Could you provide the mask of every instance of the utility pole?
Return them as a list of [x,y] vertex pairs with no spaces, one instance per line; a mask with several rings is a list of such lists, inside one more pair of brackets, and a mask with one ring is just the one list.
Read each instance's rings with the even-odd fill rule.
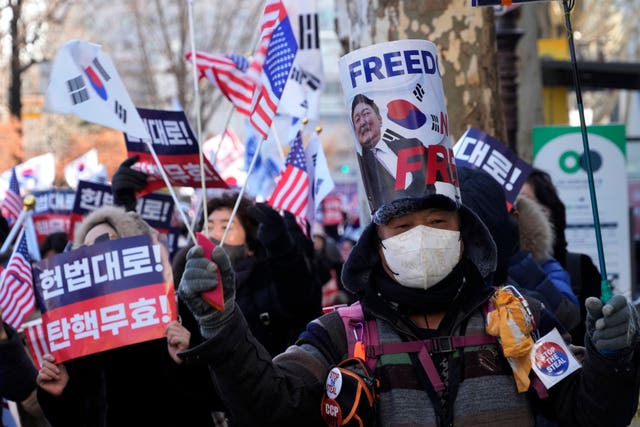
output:
[[523,34],[523,30],[517,27],[517,21],[519,13],[519,8],[507,9],[507,10],[501,13],[497,11],[495,21],[497,45],[497,58],[499,79],[500,95],[501,102],[504,115],[507,140],[503,141],[508,145],[510,149],[517,153],[518,115],[518,103],[517,60],[516,47]]

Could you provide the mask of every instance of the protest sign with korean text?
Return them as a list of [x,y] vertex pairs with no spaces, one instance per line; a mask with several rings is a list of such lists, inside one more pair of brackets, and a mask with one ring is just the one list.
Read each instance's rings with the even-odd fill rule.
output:
[[104,205],[113,205],[113,197],[110,186],[81,180],[78,183],[73,209],[71,215],[71,220],[69,232],[69,238],[72,242],[76,227],[81,223],[84,216]]
[[402,40],[377,44],[353,51],[342,57],[339,62],[340,75],[347,108],[350,116],[358,161],[371,212],[385,204],[403,198],[419,198],[434,194],[443,195],[458,203],[460,198],[454,158],[449,133],[449,125],[441,74],[438,68],[436,46],[427,40]]
[[[76,227],[82,220],[87,215],[93,211],[105,205],[110,206],[114,204],[111,186],[87,181],[79,181],[76,193],[75,201],[71,215],[70,239],[72,239]],[[174,206],[174,202],[171,196],[168,194],[151,193],[137,199],[136,210],[147,223],[159,232],[164,234],[169,233]]]
[[[190,127],[183,111],[165,111],[146,109],[137,109],[140,114],[152,140],[148,141],[125,134],[128,156],[138,155],[140,160],[132,167],[147,174],[147,185],[138,195],[144,195],[166,186],[164,181],[147,143],[150,142],[172,186],[201,187],[201,174],[199,148],[198,142]],[[207,159],[203,159],[206,188],[229,188],[225,182]]]
[[171,270],[166,249],[147,235],[104,241],[59,254],[34,264],[33,275],[37,301],[41,310],[46,339],[50,350],[58,362],[119,347],[163,337],[166,325],[177,318],[176,303]]
[[457,166],[483,170],[491,175],[504,189],[507,202],[513,205],[532,168],[528,163],[518,157],[518,155],[501,142],[482,131],[474,128],[469,128],[453,147]]
[[71,215],[74,204],[76,191],[69,189],[54,189],[44,191],[34,192],[33,195],[36,199],[36,203],[33,212],[33,221],[37,239],[40,244],[49,234],[57,232],[63,232],[70,233]]

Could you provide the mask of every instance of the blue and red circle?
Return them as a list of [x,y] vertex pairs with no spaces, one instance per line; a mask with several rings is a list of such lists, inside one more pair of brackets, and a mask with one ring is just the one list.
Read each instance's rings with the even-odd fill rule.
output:
[[387,118],[396,124],[410,130],[414,130],[420,128],[426,123],[427,119],[426,115],[416,106],[407,100],[402,99],[398,99],[389,102],[387,105]]
[[538,346],[535,351],[534,358],[537,368],[544,374],[551,376],[559,376],[565,373],[569,367],[569,358],[564,349],[558,344],[554,342],[545,342]]

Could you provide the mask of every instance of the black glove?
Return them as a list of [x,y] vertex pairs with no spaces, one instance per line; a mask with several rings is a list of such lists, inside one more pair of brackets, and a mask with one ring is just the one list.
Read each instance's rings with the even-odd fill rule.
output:
[[266,249],[269,256],[279,256],[287,254],[293,247],[293,242],[291,237],[287,230],[287,227],[284,218],[274,209],[264,203],[257,203],[248,208],[248,215],[259,224],[257,235],[258,239]]
[[293,242],[296,247],[302,250],[303,254],[308,257],[315,257],[314,252],[313,240],[306,236],[311,235],[311,231],[308,223],[306,223],[307,235],[305,235],[300,225],[293,214],[288,211],[283,211],[283,217],[286,225],[287,231]]
[[[185,269],[178,290],[178,295],[186,304],[200,325],[201,334],[205,338],[210,338],[214,336],[230,317],[235,309],[235,274],[231,266],[230,260],[221,246],[217,246],[212,253],[212,262],[203,257],[203,247],[196,245],[187,252]],[[205,291],[209,291],[219,285],[216,270],[219,269],[223,288],[225,310],[221,311],[217,310],[205,301],[200,294]]]
[[135,211],[137,201],[136,192],[142,190],[147,184],[147,174],[131,168],[139,159],[139,155],[134,155],[123,161],[114,174],[112,178],[112,193],[114,197],[114,204],[117,206],[124,206],[127,211]]
[[615,295],[603,306],[602,301],[595,297],[589,297],[585,302],[587,313],[586,322],[587,332],[597,350],[604,354],[616,353],[630,348],[638,342],[640,326],[638,320],[638,314],[636,308],[628,302],[626,298],[622,295]]

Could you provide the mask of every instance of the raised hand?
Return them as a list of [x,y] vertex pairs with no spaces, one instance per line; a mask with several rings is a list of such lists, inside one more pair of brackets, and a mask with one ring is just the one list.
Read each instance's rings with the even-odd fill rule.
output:
[[618,352],[630,348],[638,341],[640,327],[636,308],[628,302],[626,298],[622,295],[614,295],[605,305],[598,298],[590,297],[584,302],[587,310],[587,332],[597,350],[603,353]]
[[53,396],[60,396],[63,392],[69,381],[69,376],[64,364],[55,364],[55,359],[53,355],[49,354],[44,354],[43,359],[42,366],[36,378],[36,384]]
[[177,321],[173,321],[166,326],[165,333],[167,338],[168,350],[169,354],[174,361],[179,364],[183,362],[176,354],[189,348],[191,333]]
[[139,159],[138,155],[130,157],[123,161],[114,174],[112,178],[112,193],[114,197],[114,204],[120,206],[124,206],[126,210],[130,211],[135,210],[137,201],[136,197],[136,193],[144,188],[147,184],[147,174],[131,168]]
[[257,237],[267,251],[267,255],[274,256],[283,255],[290,251],[293,246],[293,241],[287,230],[287,225],[284,218],[275,210],[271,207],[264,203],[258,203],[248,208],[248,215],[257,222],[259,223],[258,233]]
[[[184,301],[199,323],[203,337],[209,338],[215,335],[231,315],[235,307],[235,275],[228,257],[221,246],[217,246],[212,253],[212,261],[206,260],[201,246],[196,245],[189,250],[184,272],[178,290],[179,297]],[[223,289],[225,310],[221,311],[216,310],[201,297],[202,292],[211,290],[220,285],[216,272],[219,268]]]

